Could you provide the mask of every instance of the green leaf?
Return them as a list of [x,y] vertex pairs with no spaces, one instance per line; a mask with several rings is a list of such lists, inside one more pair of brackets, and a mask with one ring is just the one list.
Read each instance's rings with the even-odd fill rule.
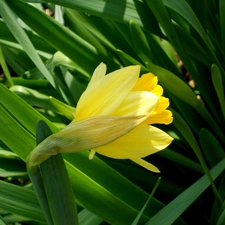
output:
[[223,12],[224,12],[225,8],[225,2],[223,0],[219,0],[219,18],[220,24],[219,22],[220,26],[221,38],[222,45],[223,55],[225,54],[225,16]]
[[23,161],[15,154],[9,151],[3,150],[0,147],[0,177],[16,177],[27,180],[27,174],[25,165]]
[[[50,210],[44,185],[41,172],[38,166],[35,167],[31,169],[28,168],[28,173],[33,186],[33,188],[35,192],[39,202],[44,214],[48,224],[50,225],[54,225],[52,216]],[[42,121],[39,121],[37,125],[36,136],[36,143],[38,144],[42,142],[46,137],[52,134],[52,133],[49,127],[41,120]]]
[[205,48],[188,32],[178,26],[176,26],[175,29],[182,43],[184,49],[187,54],[188,52],[189,58],[190,56],[192,57],[196,60],[199,61],[208,67],[212,64],[212,60],[210,56],[207,52]]
[[60,112],[66,117],[71,120],[73,120],[75,116],[75,108],[71,107],[60,101],[55,98],[51,97],[49,97],[50,103]]
[[139,57],[144,63],[151,62],[151,60],[153,57],[152,52],[149,46],[148,42],[144,33],[138,25],[133,21],[130,22],[130,27],[131,37],[133,42],[134,48],[135,49],[137,54]]
[[65,10],[61,9],[63,8],[57,5],[55,7],[55,12],[54,19],[59,22],[59,23],[64,25],[63,11]]
[[2,181],[0,181],[0,190],[1,188],[0,197],[0,207],[8,211],[39,222],[42,223],[46,223],[44,216],[36,198],[35,193],[33,190],[29,190],[25,188]]
[[143,73],[147,73],[148,71],[140,62],[133,58],[132,57],[121,50],[119,50],[118,48],[117,53],[121,60],[125,65],[125,66],[132,65],[140,65],[141,67],[141,72]]
[[[56,49],[50,45],[46,45],[46,42],[39,36],[30,30],[24,30],[34,46],[40,56],[46,59],[50,58],[52,55],[53,54],[55,53]],[[3,19],[0,19],[0,31],[1,29],[0,38],[0,42],[2,45],[16,49],[24,50],[10,31],[5,22]]]
[[176,152],[168,148],[166,149],[158,152],[157,155],[161,156],[176,163],[181,165],[192,169],[199,172],[203,172],[201,165],[192,160],[185,156],[181,153]]
[[[4,109],[0,103],[0,115],[1,113],[0,121],[1,125],[0,138],[4,143],[5,144],[24,160],[25,160],[27,156],[29,151],[35,147],[34,137],[25,129],[19,124],[17,122],[9,113],[5,108]],[[26,140],[26,145],[23,144],[24,140]],[[13,136],[12,138],[12,134],[14,134]],[[14,144],[17,143],[16,145]]]
[[25,87],[23,86],[15,85],[11,87],[10,90],[15,93],[21,98],[31,105],[36,107],[40,107],[46,109],[58,112],[54,106],[51,103],[48,96],[30,88]]
[[83,209],[83,210],[79,212],[78,216],[79,220],[79,224],[82,225],[98,225],[102,223],[104,221],[99,217],[98,217],[89,211],[85,209]]
[[213,64],[211,68],[212,79],[214,87],[215,90],[220,104],[221,109],[223,116],[224,120],[225,118],[225,109],[224,100],[225,102],[224,93],[224,89],[222,81],[222,77],[219,69],[217,65]]
[[202,127],[202,125],[204,122],[202,119],[195,110],[191,106],[186,104],[186,103],[181,101],[175,97],[174,96],[170,96],[170,98],[171,102],[175,103],[175,104],[178,109],[180,113],[187,123],[192,129],[197,135]]
[[[197,181],[171,202],[168,204],[160,211],[151,218],[145,225],[171,225],[188,207],[203,193],[210,184],[210,183],[206,175],[205,175]],[[225,168],[225,159],[224,159],[218,163],[211,171],[210,169],[210,173],[214,181],[224,170]]]
[[[224,219],[225,202],[223,202],[222,208],[215,200],[214,202],[211,215],[210,221],[210,225],[213,225],[218,223],[222,223],[224,222],[223,217]],[[219,193],[222,195],[220,196],[224,196],[225,192],[225,178],[223,174],[223,177],[221,176],[222,177],[221,182],[219,188]]]
[[135,219],[131,225],[138,225],[138,223],[143,213],[150,201],[156,191],[158,186],[159,186],[161,179],[161,177],[159,177],[149,197],[145,204]]
[[225,209],[224,209],[219,218],[217,222],[217,225],[224,225],[225,224],[224,219],[225,221]]
[[186,1],[182,0],[179,1],[179,3],[175,0],[163,0],[161,1],[165,4],[164,5],[173,10],[182,16],[187,21],[192,25],[206,43],[208,43],[206,34],[202,26],[197,17],[191,8]]
[[0,4],[0,13],[7,25],[10,30],[13,34],[14,36],[27,53],[34,63],[47,78],[54,87],[56,85],[52,76],[46,68],[37,53],[33,45],[28,37],[25,32],[18,23],[15,16],[5,2],[6,1],[1,1]]
[[221,197],[218,192],[216,187],[210,174],[207,165],[203,156],[200,148],[191,130],[184,120],[183,119],[176,111],[171,109],[172,113],[173,113],[174,119],[173,123],[174,125],[179,131],[192,148],[200,163],[204,171],[208,178],[212,188],[214,192],[214,194],[218,201],[218,203],[222,203],[222,201]]
[[[61,154],[57,154],[56,156],[52,156],[40,165],[44,185],[46,193],[49,206],[54,224],[55,225],[60,225],[64,224],[73,225],[79,225],[78,220],[76,207],[75,200],[72,188],[70,183],[68,174]],[[74,182],[79,186],[79,180],[78,182],[74,176]]]
[[[86,13],[90,15],[94,15],[106,18],[115,21],[123,22],[128,24],[133,19],[137,24],[160,36],[163,36],[156,19],[152,13],[147,9],[145,4],[141,1],[137,2],[130,1],[124,2],[119,1],[121,0],[108,1],[94,0],[90,2],[85,2],[77,0],[39,0],[28,0],[28,2],[39,2],[52,3],[56,5],[60,5]],[[151,23],[148,22],[151,21]]]
[[[65,27],[53,19],[34,7],[30,5],[25,2],[19,0],[17,1],[9,1],[7,2],[11,8],[26,24],[43,38],[51,45],[63,53],[73,61],[76,65],[84,70],[89,74],[91,74],[96,66],[98,65],[101,60],[101,56],[99,59],[97,50],[93,46]],[[53,78],[50,78],[50,83],[55,84],[51,82]],[[89,66],[87,68],[87,62],[89,62]],[[47,74],[43,73],[45,76]],[[45,31],[48,30],[48,32]],[[49,77],[46,78],[49,79]]]
[[[98,184],[99,188],[102,187],[106,188],[109,192],[115,194],[116,198],[120,199],[120,201],[125,202],[129,205],[133,207],[133,209],[137,209],[134,214],[132,218],[128,216],[125,208],[122,213],[117,211],[116,215],[120,214],[120,217],[124,212],[125,217],[129,219],[130,223],[131,223],[140,210],[142,208],[148,197],[147,193],[140,189],[117,172],[101,160],[96,157],[90,161],[88,158],[89,152],[82,152],[79,154],[64,154],[64,158],[70,163],[89,177],[91,178]],[[145,212],[146,216],[150,217],[153,215],[161,208],[160,203],[156,198],[152,198]],[[88,208],[87,209],[93,212],[100,217],[104,219],[102,215],[99,214],[99,211],[104,210],[104,203],[101,207],[101,210],[95,207],[94,211]],[[86,194],[83,196],[88,196],[90,192],[89,188],[91,184],[87,183],[83,190]],[[139,196],[137,201],[132,198],[133,194]],[[83,182],[89,182],[85,178]],[[96,171],[101,171],[101,173],[96,173]],[[112,210],[115,213],[116,208]],[[122,189],[120,185],[124,186]],[[88,205],[91,204],[89,200]],[[109,176],[112,179],[108,179]],[[101,205],[99,201],[99,207]],[[103,190],[98,190],[101,192]],[[73,179],[70,180],[73,182]],[[129,222],[127,221],[125,224]],[[98,192],[96,188],[97,193]],[[88,201],[88,199],[85,200]]]
[[0,177],[6,178],[9,177],[21,177],[27,175],[27,173],[25,172],[11,171],[2,171],[0,168]]
[[8,225],[4,219],[0,216],[0,225]]
[[148,6],[151,10],[157,19],[169,40],[174,47],[182,61],[186,67],[190,74],[194,76],[196,73],[196,68],[195,68],[193,63],[190,58],[186,53],[184,49],[184,47],[176,31],[175,26],[172,22],[170,17],[168,11],[162,1],[163,0],[146,0],[146,2]]
[[[3,0],[0,4],[2,4],[2,9],[0,12],[2,16],[7,23],[7,25],[18,41],[32,60],[37,67],[48,80],[55,89],[62,95],[65,100],[69,103],[73,102],[69,94],[63,81],[57,76],[52,76],[36,52],[32,43],[28,37],[25,32],[20,26],[17,21],[15,16],[7,5]],[[23,9],[27,7],[26,12],[30,11],[33,16],[37,16],[34,18],[39,18],[40,14],[47,20],[42,22],[42,26],[44,24],[48,25],[53,28],[53,33],[56,29],[59,35],[59,29],[62,28],[66,34],[67,38],[71,36],[76,36],[71,31],[59,24],[53,20],[49,19],[50,18],[39,10],[29,5],[24,2],[20,2],[22,5]],[[64,49],[70,49],[70,55],[75,55],[74,53],[75,51],[71,51],[74,47],[74,42],[72,43],[68,40],[71,46],[63,46]],[[92,55],[84,51],[84,45],[82,51],[83,55],[86,54],[86,56],[90,57]],[[41,31],[46,35],[45,29],[41,27]],[[55,42],[60,45],[59,39]],[[54,41],[56,33],[54,33],[53,38]],[[35,24],[38,29],[40,25]],[[56,27],[53,26],[54,22],[56,23]],[[94,57],[92,57],[92,60],[88,59],[92,62]],[[28,19],[28,22],[33,20]],[[61,39],[62,34],[61,32],[60,37]],[[78,49],[76,46],[76,51],[78,51]],[[83,68],[89,68],[88,66]],[[11,1],[7,3],[12,3]],[[22,13],[23,17],[25,15]],[[20,7],[22,6],[19,3]],[[85,64],[86,66],[86,59]],[[74,61],[77,62],[77,60]],[[29,17],[24,17],[27,18]]]
[[199,138],[201,146],[209,163],[212,167],[214,166],[225,157],[225,153],[223,148],[220,144],[217,139],[211,132],[206,129],[203,128],[200,132],[199,134]]
[[104,46],[101,41],[103,37],[102,36],[97,38],[96,35],[98,36],[101,35],[100,33],[92,23],[93,21],[89,16],[83,13],[76,10],[71,10],[73,9],[66,8],[65,11],[66,25],[69,25],[72,30],[81,37],[94,46],[95,46],[102,55],[106,55],[104,56],[107,57],[109,56],[109,53]]
[[10,85],[10,86],[14,85],[14,84],[9,71],[6,63],[4,57],[4,55],[3,55],[1,47],[0,48],[0,65],[1,65],[5,75]]
[[[194,0],[191,0],[188,2],[191,8],[194,12],[203,28],[206,28],[207,26],[207,22],[209,22],[208,18],[207,17],[207,11],[212,8],[208,8],[210,7],[210,5],[207,0],[199,1],[198,2]],[[196,20],[194,17],[193,18]]]
[[[28,70],[34,67],[35,66],[34,64],[24,51],[22,49],[18,49],[10,46],[6,46],[2,44],[1,45],[1,46],[5,59],[7,63],[15,72],[17,74],[20,76],[22,74],[27,70]],[[13,76],[12,79],[14,83],[15,78],[19,79],[18,78]],[[9,85],[6,81],[5,83],[8,85]],[[4,81],[4,78],[0,78],[3,79]]]
[[[74,225],[78,224],[78,220],[77,213],[74,196],[65,165],[61,154],[51,157],[40,165],[41,175],[38,167],[36,167],[37,173],[35,173],[28,171],[33,184],[34,190],[36,191],[40,204],[41,205],[47,220],[49,224],[60,225],[64,223]],[[41,143],[45,139],[52,134],[51,130],[44,121],[39,121],[37,128],[37,135],[36,139],[37,141],[37,145]]]
[[0,158],[15,159],[19,159],[19,158],[16,154],[12,152],[7,150],[1,149],[1,146],[0,148]]
[[223,72],[223,70],[215,54],[214,53],[211,43],[204,29],[199,21],[197,17],[194,13],[192,9],[185,0],[180,0],[179,3],[175,0],[169,1],[171,0],[163,0],[164,5],[172,9],[183,17],[185,18],[185,20],[189,22],[196,31],[201,37],[204,42],[205,42],[206,46],[207,49],[212,58],[214,64],[215,62],[220,68],[221,72]]
[[4,220],[9,223],[23,222],[27,222],[31,220],[31,219],[24,217],[14,214],[6,214],[8,215],[4,215]]
[[[50,121],[49,121],[43,116],[35,110],[28,104],[15,94],[2,85],[0,85],[0,89],[1,97],[0,102],[4,107],[12,116],[18,120],[20,124],[28,129],[31,134],[35,135],[36,133],[36,125],[37,123],[40,119],[45,121],[50,127],[53,132],[59,131],[58,130],[58,129],[52,125]],[[14,102],[13,103],[13,104],[10,103]]]

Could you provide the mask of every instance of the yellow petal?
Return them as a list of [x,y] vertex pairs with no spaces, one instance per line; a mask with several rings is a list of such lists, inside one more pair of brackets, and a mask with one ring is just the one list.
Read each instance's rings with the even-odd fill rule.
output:
[[146,121],[143,122],[146,124],[170,124],[173,120],[171,111],[165,109],[169,106],[169,99],[161,96],[154,110]]
[[160,101],[158,101],[153,113],[158,113],[164,111],[169,105],[169,99],[164,97],[160,97],[159,100]]
[[144,124],[140,124],[125,135],[108,144],[94,149],[97,152],[108,157],[119,159],[126,159],[132,157],[138,158],[142,158],[157,152],[167,147],[171,143],[173,139],[167,134],[161,130],[155,127],[146,125]]
[[100,64],[95,70],[87,87],[87,88],[91,86],[97,81],[105,76],[106,72],[106,65],[104,63],[100,63]]
[[160,85],[156,85],[155,87],[151,92],[157,95],[157,96],[161,96],[163,93],[163,89]]
[[76,121],[93,116],[107,115],[111,115],[119,106],[124,100],[127,96],[130,91],[134,86],[137,82],[140,70],[140,66],[129,66],[113,72],[99,79],[90,86],[85,91],[82,95],[78,103],[76,110],[76,114],[75,121]]
[[141,166],[147,169],[148,170],[152,171],[153,172],[159,173],[160,172],[157,167],[156,167],[150,163],[149,163],[146,161],[140,158],[131,157],[130,159]]
[[146,115],[148,117],[155,108],[159,99],[158,96],[155,95],[150,92],[147,92],[143,91],[141,92],[130,92],[127,97],[120,106],[114,113],[113,115],[120,116]]
[[146,124],[167,124],[165,125],[172,123],[173,119],[172,114],[172,112],[168,110],[164,110],[163,112],[155,114],[151,114],[149,118],[143,122]]
[[135,86],[132,90],[133,91],[147,91],[151,92],[154,89],[158,82],[158,78],[151,73],[147,73],[149,74],[145,74],[141,76],[138,80],[138,81]]

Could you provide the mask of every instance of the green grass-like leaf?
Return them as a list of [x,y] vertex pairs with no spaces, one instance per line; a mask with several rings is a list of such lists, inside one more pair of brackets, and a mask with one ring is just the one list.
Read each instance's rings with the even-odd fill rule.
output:
[[[197,181],[171,202],[158,213],[149,220],[145,225],[171,225],[187,208],[188,207],[203,193],[210,184],[208,179],[206,175],[205,175]],[[222,173],[225,168],[225,161],[224,159],[216,165],[210,172],[212,176],[213,179],[215,179]]]
[[21,187],[2,181],[0,181],[0,186],[1,190],[0,197],[0,207],[8,211],[39,222],[42,223],[46,224],[45,218],[39,205],[34,191],[26,188]]

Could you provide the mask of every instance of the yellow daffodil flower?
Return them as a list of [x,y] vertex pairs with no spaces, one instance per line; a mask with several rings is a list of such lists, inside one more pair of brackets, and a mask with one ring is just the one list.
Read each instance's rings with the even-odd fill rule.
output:
[[89,157],[91,159],[96,152],[105,156],[117,159],[129,159],[149,170],[155,172],[160,172],[157,168],[143,159],[145,157],[164,149],[171,143],[172,139],[169,135],[157,128],[150,125],[155,123],[168,124],[172,122],[172,113],[166,109],[169,105],[169,99],[162,97],[163,91],[162,87],[158,85],[157,77],[150,73],[143,75],[139,78],[140,70],[140,66],[131,66],[120,69],[106,75],[106,65],[101,63],[95,70],[87,88],[82,95],[77,105],[75,116],[71,123],[61,131],[50,136],[41,143],[32,151],[27,160],[28,168],[39,164],[51,156],[61,152],[76,152],[84,150],[91,149]]

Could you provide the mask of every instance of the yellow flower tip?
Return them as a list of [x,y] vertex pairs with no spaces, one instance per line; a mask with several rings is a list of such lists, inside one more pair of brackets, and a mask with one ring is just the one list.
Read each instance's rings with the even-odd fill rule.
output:
[[171,124],[173,122],[173,118],[172,113],[171,111],[171,116],[167,118],[169,119],[163,124],[167,125]]
[[152,91],[152,93],[153,93],[160,97],[160,95],[161,97],[163,93],[163,89],[160,85],[156,85]]
[[121,77],[122,78],[134,80],[132,79],[136,78],[135,81],[135,82],[133,86],[135,85],[138,80],[141,68],[141,66],[139,65],[134,65],[130,66],[124,67],[123,68],[116,70],[106,75],[109,76],[110,76],[115,80]]
[[172,123],[173,121],[173,116],[171,111],[169,110],[164,110],[163,112],[159,114],[161,118],[160,118],[162,123],[166,125],[168,125]]
[[146,161],[140,158],[131,157],[130,159],[141,166],[148,170],[152,172],[159,173],[160,173],[159,169],[150,163],[149,163]]
[[143,122],[146,124],[163,124],[167,125],[172,123],[173,121],[173,119],[172,112],[168,110],[164,110],[164,111],[157,113],[157,111],[153,111],[153,112],[148,118],[146,121]]
[[156,86],[158,82],[158,78],[154,75],[151,73],[147,73],[149,74],[143,74],[138,80],[136,84],[133,88],[132,91],[147,91],[151,92]]
[[93,73],[92,77],[87,87],[87,88],[94,84],[96,82],[100,79],[104,77],[105,76],[107,67],[106,66],[104,63],[100,63],[96,68]]
[[96,152],[94,150],[90,150],[89,159],[90,160],[92,160]]

